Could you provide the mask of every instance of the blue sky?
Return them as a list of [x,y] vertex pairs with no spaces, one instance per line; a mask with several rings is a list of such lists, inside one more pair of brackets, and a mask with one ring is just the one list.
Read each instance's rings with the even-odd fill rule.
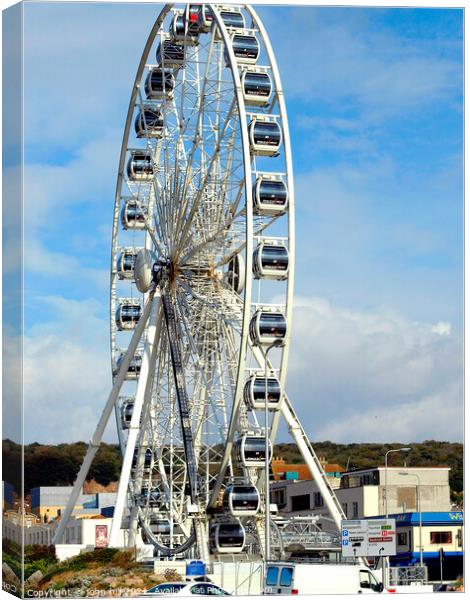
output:
[[[273,43],[285,89],[293,149],[297,205],[296,304],[288,391],[312,440],[375,441],[462,438],[462,275],[463,213],[462,180],[462,10],[443,9],[401,9],[262,7],[258,8]],[[27,402],[41,409],[34,428],[26,426],[26,440],[56,442],[89,437],[109,387],[108,302],[110,235],[118,157],[129,94],[142,49],[161,4],[35,3],[25,4],[25,196],[26,336],[25,379]]]

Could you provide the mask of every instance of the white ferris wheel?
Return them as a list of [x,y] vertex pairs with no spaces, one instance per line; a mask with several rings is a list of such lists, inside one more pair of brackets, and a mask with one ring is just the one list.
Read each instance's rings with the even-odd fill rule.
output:
[[[113,386],[62,520],[64,528],[108,421],[114,410],[123,462],[109,545],[119,546],[124,528],[125,545],[134,545],[138,536],[154,546],[156,556],[195,556],[211,561],[211,556],[244,552],[264,556],[264,538],[271,538],[273,551],[281,553],[282,543],[274,520],[266,520],[265,464],[270,458],[282,416],[310,468],[338,526],[342,513],[285,392],[292,314],[295,249],[293,172],[287,116],[281,82],[272,47],[262,22],[252,7],[196,4],[179,6],[167,4],[157,18],[144,49],[131,94],[121,150],[114,211],[111,266],[110,327]],[[58,527],[55,541],[60,540],[64,530]]]

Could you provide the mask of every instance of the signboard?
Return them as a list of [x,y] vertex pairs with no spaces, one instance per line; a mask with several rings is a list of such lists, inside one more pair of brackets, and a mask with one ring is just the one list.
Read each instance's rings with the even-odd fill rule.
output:
[[342,520],[341,538],[342,556],[347,557],[355,557],[392,556],[396,555],[396,526],[395,519],[370,519],[366,520]]
[[108,545],[108,525],[95,525],[95,548],[106,548]]

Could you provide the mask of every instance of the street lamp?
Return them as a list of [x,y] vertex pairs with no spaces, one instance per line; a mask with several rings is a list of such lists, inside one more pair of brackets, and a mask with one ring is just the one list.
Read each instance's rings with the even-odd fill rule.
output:
[[[407,452],[412,449],[408,447],[400,447],[402,448],[388,450],[385,454],[385,483],[384,487],[385,499],[385,511],[387,520],[389,516],[388,509],[388,456],[390,453],[401,452]],[[383,571],[383,584],[388,586],[389,578],[389,560],[388,555],[387,557],[383,557],[383,561],[382,565]]]
[[265,355],[265,572],[270,555],[270,492],[269,469],[269,420],[268,397],[268,354],[273,348],[282,346],[284,342],[281,340],[275,340],[267,349]]
[[420,566],[423,567],[423,557],[422,534],[422,517],[421,506],[420,493],[421,481],[419,476],[416,473],[402,472],[397,473],[402,476],[407,476],[416,477],[417,481],[417,508],[419,516],[419,534],[420,556]]
[[385,491],[385,509],[386,517],[387,519],[389,515],[388,512],[388,490],[387,483],[388,476],[387,478],[388,472],[388,454],[396,452],[407,452],[411,450],[411,448],[407,447],[403,447],[401,448],[388,450],[385,455],[385,487],[384,485]]

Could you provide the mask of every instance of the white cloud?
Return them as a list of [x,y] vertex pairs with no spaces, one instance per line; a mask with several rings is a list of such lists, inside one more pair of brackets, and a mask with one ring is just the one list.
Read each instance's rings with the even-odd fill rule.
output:
[[[3,373],[2,380],[2,427],[3,439],[8,438],[21,444],[22,422],[21,399],[21,381],[22,375],[21,366],[21,339],[18,334],[20,324],[18,322],[14,324],[4,321],[3,325],[2,350]],[[6,319],[5,312],[4,313],[4,319]]]
[[[457,440],[462,438],[462,350],[460,341],[445,323],[414,322],[390,310],[359,311],[337,306],[323,298],[299,298],[295,301],[293,335],[287,385],[287,391],[311,440],[356,441],[416,441],[429,438]],[[43,298],[46,315],[53,315],[32,328],[25,339],[24,380],[25,389],[26,441],[57,442],[88,439],[97,423],[111,386],[106,308],[92,300],[79,302],[56,297]],[[114,439],[114,425],[110,425],[106,439]]]
[[339,300],[350,306],[381,305],[394,306],[404,314],[426,320],[446,320],[458,327],[461,320],[461,248],[459,244],[461,199],[459,165],[461,161],[451,160],[430,172],[425,169],[408,175],[395,160],[383,157],[361,161],[357,164],[340,161],[333,165],[320,164],[305,173],[299,172],[295,177],[297,226],[296,283],[298,293],[320,295]]
[[[462,388],[459,384],[454,387],[450,386],[442,393],[438,393],[407,403],[402,403],[397,406],[382,407],[359,414],[351,415],[346,419],[341,417],[328,425],[321,431],[322,439],[353,442],[386,442],[397,441],[408,442],[432,439],[443,441],[463,441],[463,427],[462,420],[463,406],[458,406],[463,402]],[[453,401],[449,407],[448,399]]]
[[451,324],[447,322],[443,322],[441,321],[432,327],[433,334],[434,333],[436,333],[440,335],[450,335],[451,333]]
[[[103,315],[107,309],[93,300],[79,302],[58,297],[42,298],[45,313],[53,314],[51,319],[44,318],[42,323],[32,327],[24,339],[24,387],[25,409],[25,442],[33,441],[55,443],[88,440],[95,428],[112,385],[109,352],[108,321]],[[114,439],[112,423],[108,430],[107,439]]]
[[293,332],[287,390],[310,437],[315,440],[331,439],[335,441],[385,441],[402,440],[415,441],[432,438],[456,440],[462,437],[463,398],[462,393],[462,350],[460,341],[445,323],[432,324],[412,321],[393,311],[381,309],[367,311],[352,310],[335,305],[321,298],[296,298],[293,319]]

